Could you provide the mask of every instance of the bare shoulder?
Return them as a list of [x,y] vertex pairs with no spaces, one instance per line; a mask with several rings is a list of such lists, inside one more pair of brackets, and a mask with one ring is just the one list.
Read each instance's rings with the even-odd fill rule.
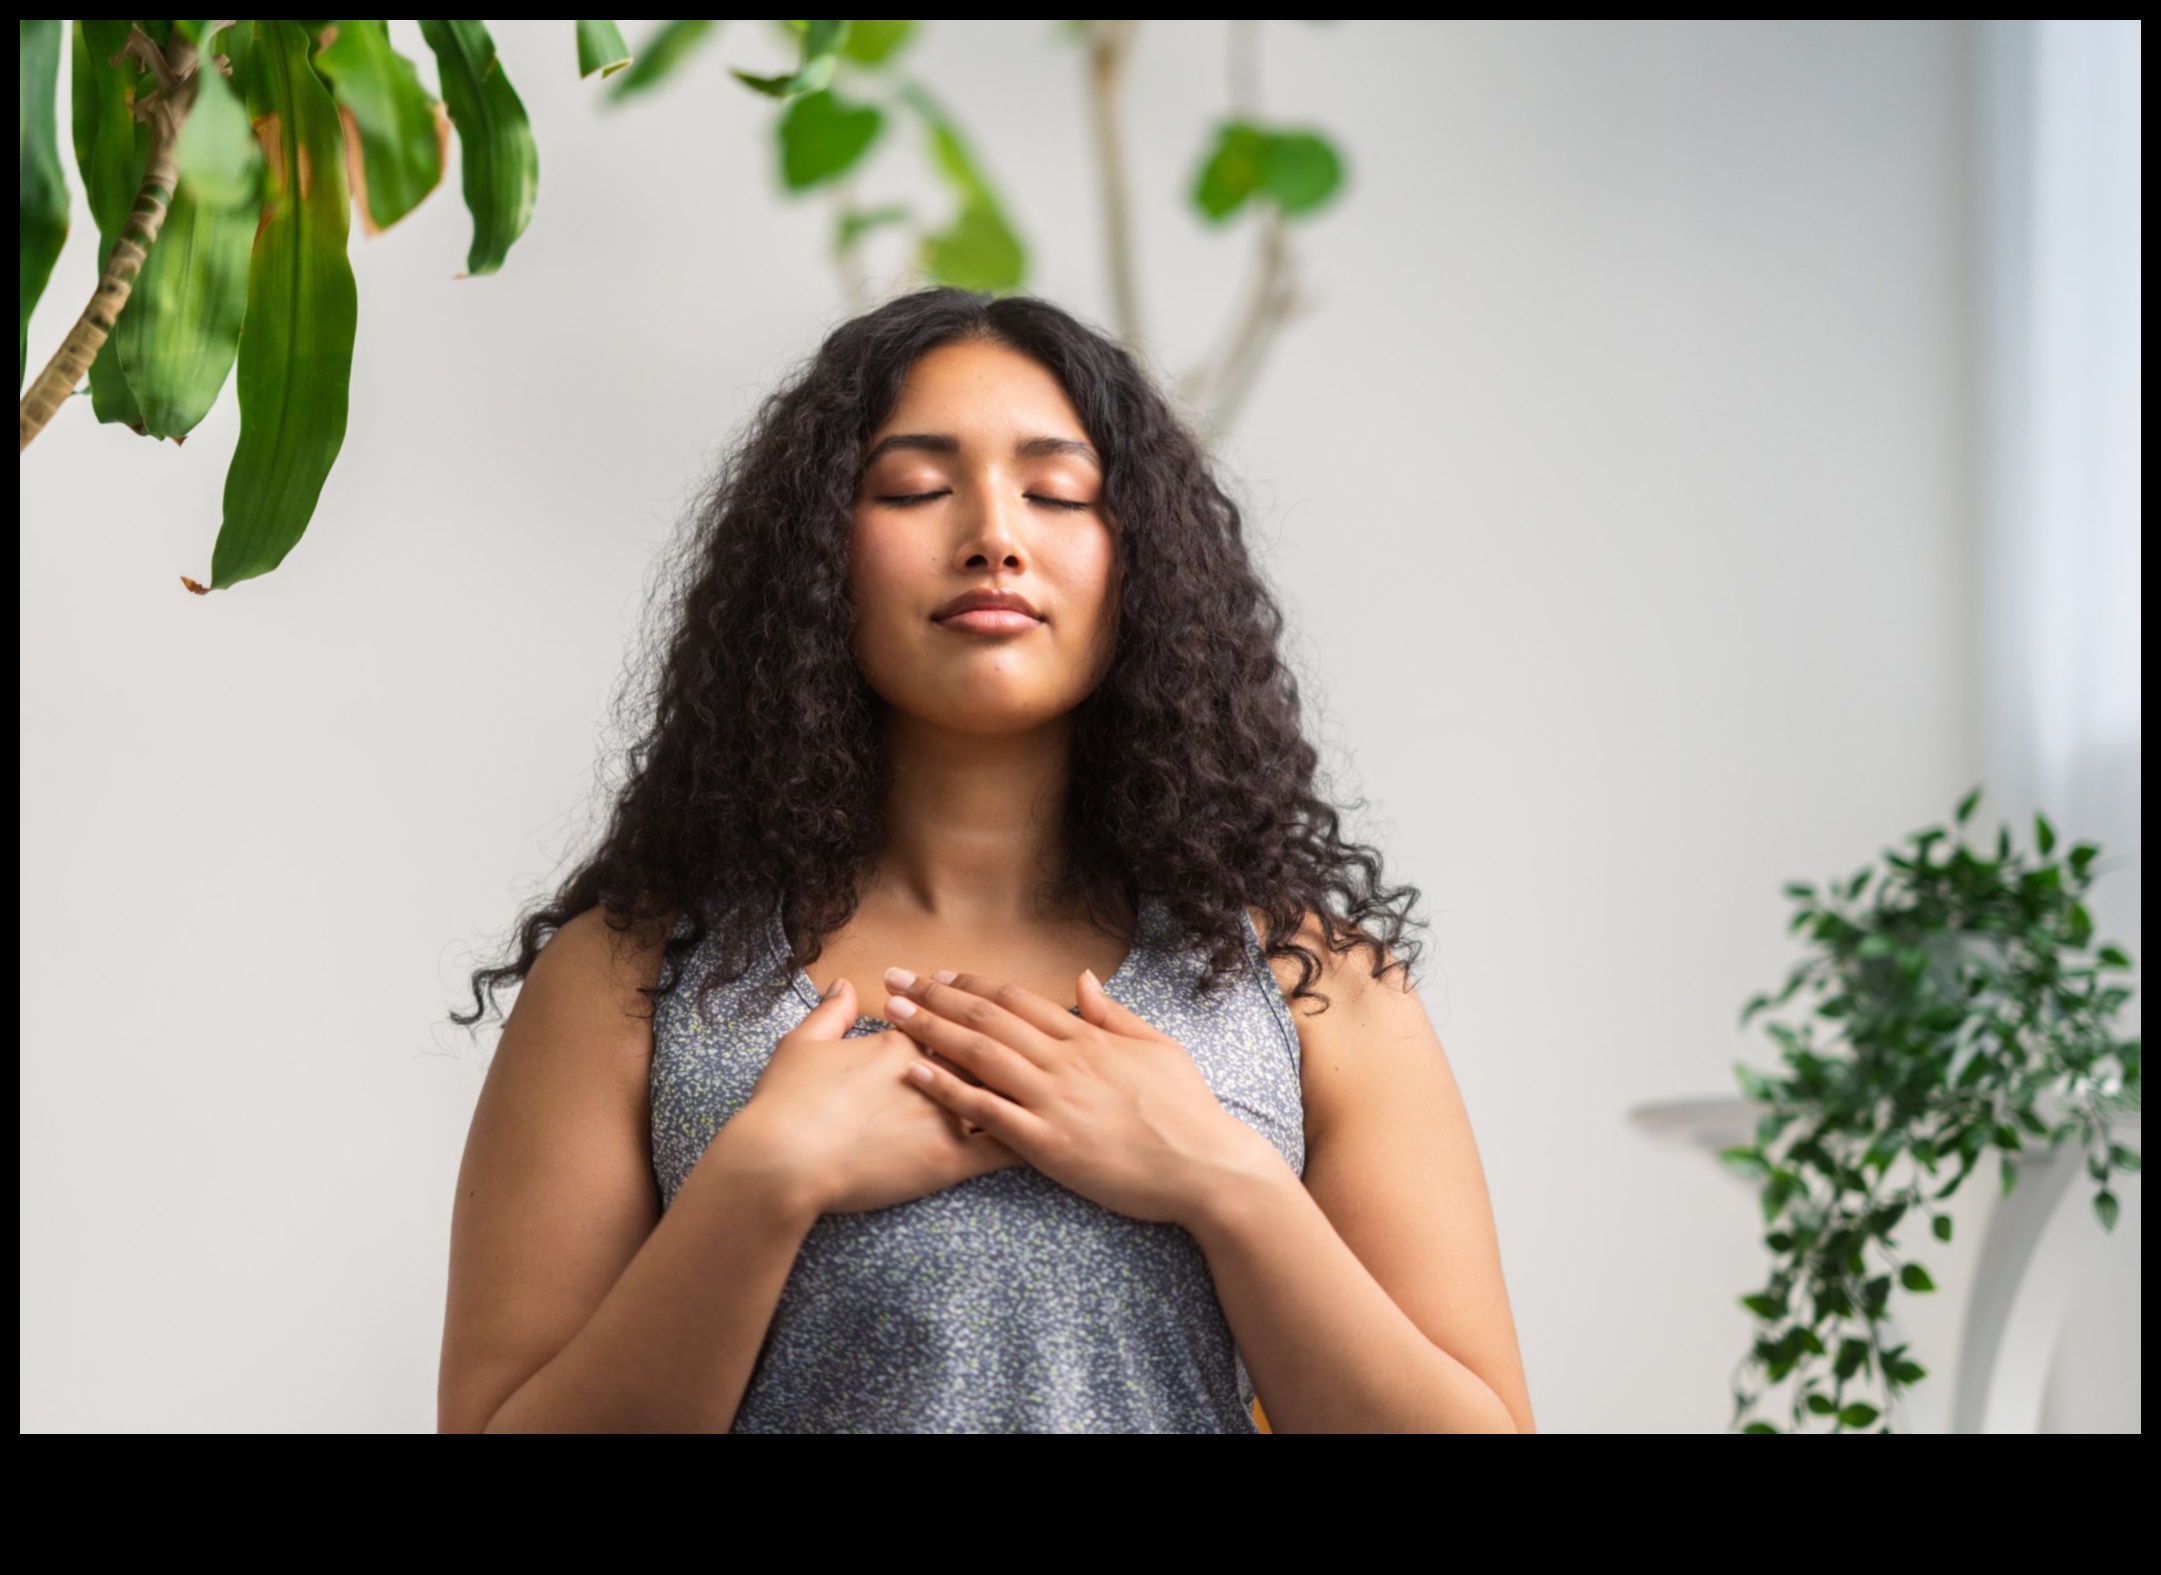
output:
[[1345,1112],[1342,1105],[1389,1099],[1408,1083],[1431,1094],[1454,1093],[1444,1053],[1413,983],[1393,955],[1383,955],[1381,976],[1376,976],[1372,949],[1361,946],[1346,952],[1331,952],[1319,920],[1308,917],[1296,939],[1320,960],[1320,974],[1312,983],[1326,1001],[1291,999],[1301,968],[1297,957],[1271,957],[1270,967],[1290,1009],[1299,1036],[1310,1130]]
[[607,1045],[625,1049],[650,1048],[650,998],[643,993],[659,980],[666,928],[655,923],[617,930],[602,909],[594,907],[572,918],[545,943],[520,991],[506,1027],[499,1053],[542,1052],[554,1044]]

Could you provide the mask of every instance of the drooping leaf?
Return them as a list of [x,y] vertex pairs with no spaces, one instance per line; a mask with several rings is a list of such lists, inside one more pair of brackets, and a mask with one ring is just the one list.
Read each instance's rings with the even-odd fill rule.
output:
[[263,144],[268,179],[261,225],[255,239],[237,377],[242,431],[224,485],[224,519],[212,561],[212,588],[225,588],[275,569],[306,529],[345,434],[357,298],[346,251],[350,212],[337,107],[309,63],[310,38],[295,22],[259,21],[244,67],[249,111]]
[[230,83],[212,66],[205,66],[177,151],[181,175],[163,227],[138,276],[129,304],[118,320],[108,348],[118,357],[145,432],[158,437],[184,438],[209,411],[234,363],[248,298],[251,257],[261,204],[261,159],[244,105]]
[[576,20],[579,75],[582,79],[598,73],[605,78],[629,66],[632,62],[631,54],[617,23],[612,20]]
[[1936,1215],[1931,1222],[1932,1232],[1938,1240],[1947,1243],[1951,1241],[1953,1236],[1953,1223],[1950,1215]]
[[1300,219],[1323,207],[1340,189],[1344,177],[1341,156],[1329,141],[1317,133],[1303,130],[1270,134],[1261,185],[1287,218]]
[[912,20],[858,20],[853,21],[840,51],[841,55],[853,64],[874,68],[884,65],[910,42],[917,24]]
[[2103,1190],[2095,1194],[2093,1205],[2097,1218],[2105,1230],[2112,1232],[2120,1216],[2120,1203],[2112,1191]]
[[1959,801],[1954,813],[1955,822],[1962,826],[1970,819],[1982,798],[1983,790],[1980,786],[1976,786]]
[[800,63],[794,72],[782,75],[759,75],[737,70],[732,73],[741,83],[764,95],[782,99],[823,91],[833,79],[839,52],[848,37],[851,24],[845,20],[812,20],[801,24]]
[[27,326],[64,241],[68,226],[68,197],[57,150],[56,92],[61,33],[59,20],[19,20],[19,66],[20,160],[19,164],[20,248],[19,389],[27,371]]
[[925,236],[918,264],[936,282],[973,290],[996,291],[1017,289],[1026,279],[1026,248],[1006,218],[1003,205],[956,124],[927,92],[912,83],[902,97],[923,120],[928,134],[932,164],[960,200],[960,211],[944,230]]
[[848,104],[829,90],[793,98],[777,124],[782,181],[789,191],[802,191],[843,175],[860,161],[881,133],[885,117],[873,106]]
[[[103,270],[135,201],[146,163],[149,129],[132,114],[141,69],[132,57],[113,64],[134,24],[125,20],[76,20],[72,25],[71,79],[73,140],[88,207],[99,232],[98,265]],[[93,412],[98,422],[141,426],[141,418],[117,356],[100,355],[91,363],[89,382]]]
[[2056,834],[2052,825],[2043,814],[2037,812],[2034,817],[2034,827],[2037,849],[2044,858],[2052,852],[2056,842]]
[[710,35],[717,23],[711,20],[672,20],[665,23],[636,54],[628,68],[613,80],[609,94],[610,102],[619,103],[664,81],[684,63]]
[[1933,1292],[1936,1288],[1932,1278],[1922,1265],[1910,1262],[1902,1266],[1900,1273],[1900,1283],[1908,1292],[1919,1293]]
[[421,32],[437,59],[444,97],[460,143],[463,197],[475,223],[466,272],[477,277],[497,271],[531,219],[537,193],[538,153],[524,107],[501,66],[492,37],[480,20],[421,20]]
[[1219,223],[1237,212],[1260,188],[1268,163],[1269,137],[1263,130],[1243,122],[1231,122],[1219,127],[1216,141],[1196,178],[1191,199],[1203,217]]
[[1877,1407],[1864,1403],[1854,1403],[1843,1407],[1838,1414],[1839,1423],[1844,1427],[1853,1428],[1865,1427],[1876,1421],[1880,1413]]
[[441,183],[447,130],[440,106],[425,90],[412,63],[391,46],[384,22],[377,20],[341,20],[334,23],[334,40],[317,54],[315,66],[328,81],[346,124],[348,170],[367,230],[374,234],[390,227],[415,208]]

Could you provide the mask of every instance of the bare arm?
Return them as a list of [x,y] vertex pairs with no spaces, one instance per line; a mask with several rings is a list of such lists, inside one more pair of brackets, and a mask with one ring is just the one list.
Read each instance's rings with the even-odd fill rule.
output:
[[596,911],[572,920],[541,953],[506,1025],[470,1130],[453,1218],[451,1277],[439,1388],[439,1422],[444,1431],[702,1430],[728,1427],[809,1218],[770,1177],[732,1168],[711,1150],[663,1219],[650,1161],[647,1104],[652,1031],[638,987],[655,977],[657,960],[607,929]]
[[921,1053],[897,1032],[843,1039],[856,1017],[856,996],[845,980],[778,1045],[746,1106],[720,1130],[663,1216],[651,1168],[647,1110],[653,1034],[641,988],[658,976],[658,945],[628,944],[592,912],[572,920],[542,952],[510,1016],[473,1121],[454,1210],[450,1289],[439,1390],[439,1422],[444,1431],[723,1431],[732,1424],[801,1242],[820,1214],[886,1208],[1015,1162],[995,1140],[969,1139],[905,1077]]
[[1491,1209],[1469,1121],[1445,1056],[1421,1004],[1399,975],[1377,982],[1354,959],[1336,959],[1322,986],[1332,1001],[1328,1012],[1298,1014],[1307,1114],[1308,1160],[1302,1188],[1286,1168],[1261,1166],[1253,1177],[1207,1190],[1192,1227],[1207,1253],[1221,1299],[1272,1426],[1281,1432],[1374,1430],[1531,1431],[1533,1419],[1503,1278]]

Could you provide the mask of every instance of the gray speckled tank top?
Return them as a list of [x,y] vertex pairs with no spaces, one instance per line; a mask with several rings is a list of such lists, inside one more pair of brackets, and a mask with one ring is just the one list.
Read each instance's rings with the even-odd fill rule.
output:
[[[821,1217],[803,1243],[734,1423],[737,1432],[963,1431],[1252,1432],[1251,1391],[1198,1244],[1179,1226],[1138,1221],[1106,1210],[1021,1165],[886,1210]],[[1203,960],[1179,948],[1160,901],[1142,898],[1131,953],[1104,985],[1112,997],[1185,1046],[1223,1106],[1264,1136],[1302,1174],[1303,1117],[1296,1029],[1249,924],[1248,968],[1218,992],[1202,992]],[[797,970],[778,1004],[756,976],[716,990],[703,1014],[694,1002],[711,954],[700,948],[655,1012],[651,1080],[653,1162],[664,1205],[671,1202],[717,1130],[745,1104],[776,1043],[818,1004],[812,983]],[[772,967],[786,968],[786,943],[775,920]],[[850,1037],[889,1026],[865,1017]]]

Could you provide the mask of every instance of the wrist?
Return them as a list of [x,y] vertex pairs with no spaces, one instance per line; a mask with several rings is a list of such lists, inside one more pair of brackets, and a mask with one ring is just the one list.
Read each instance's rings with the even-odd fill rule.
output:
[[1231,1118],[1237,1129],[1236,1139],[1210,1158],[1195,1177],[1181,1223],[1207,1248],[1211,1242],[1230,1242],[1258,1227],[1294,1196],[1303,1197],[1302,1183],[1274,1147],[1260,1134]]
[[771,1218],[775,1224],[804,1235],[825,1209],[810,1167],[803,1165],[788,1145],[772,1141],[755,1120],[746,1121],[739,1115],[719,1131],[696,1166],[691,1180],[702,1188],[725,1194]]

